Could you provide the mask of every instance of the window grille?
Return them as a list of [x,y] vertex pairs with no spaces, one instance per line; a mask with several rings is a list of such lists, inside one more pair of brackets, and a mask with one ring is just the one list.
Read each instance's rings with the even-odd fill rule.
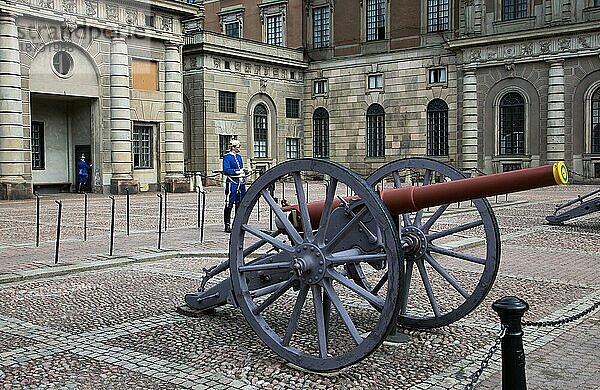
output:
[[282,15],[271,16],[267,17],[267,43],[278,46],[283,46],[282,27]]
[[500,155],[523,155],[525,151],[524,135],[525,113],[524,98],[518,93],[514,92],[510,92],[503,97],[500,103]]
[[449,0],[428,0],[428,6],[427,10],[428,14],[428,23],[427,27],[429,32],[445,31],[449,29]]
[[379,89],[383,88],[383,75],[369,75],[368,78],[369,89]]
[[41,170],[45,169],[44,142],[44,122],[31,121],[31,142],[32,164],[32,169],[37,170]]
[[152,140],[153,126],[149,125],[134,125],[133,132],[133,146],[134,168],[152,168]]
[[600,154],[600,88],[598,88],[594,94],[592,98],[592,111],[591,144],[591,153]]
[[385,39],[385,20],[386,16],[385,3],[386,0],[367,0],[366,22],[367,20],[367,41],[372,41],[381,40]]
[[324,48],[329,46],[330,32],[330,18],[329,7],[321,7],[313,9],[313,48]]
[[502,0],[502,20],[505,21],[519,19],[527,17],[527,0]]
[[289,118],[298,118],[300,117],[299,113],[300,101],[299,99],[286,98],[286,117]]
[[299,158],[299,139],[297,138],[286,138],[286,158],[289,159]]
[[254,157],[259,158],[266,158],[268,150],[267,149],[268,134],[267,123],[267,108],[262,104],[260,104],[255,107],[254,112]]
[[323,108],[317,108],[313,115],[313,156],[316,158],[329,158],[329,122],[328,124],[329,117],[328,112]]
[[227,36],[239,38],[240,36],[240,25],[239,21],[235,21],[237,22],[226,23],[225,26],[225,33]]
[[445,101],[438,99],[434,99],[428,104],[427,111],[427,155],[432,156],[448,156],[448,107]]
[[367,157],[381,157],[385,156],[385,112],[382,106],[378,104],[372,104],[367,111]]
[[219,112],[231,113],[235,113],[235,102],[236,94],[235,92],[219,91]]

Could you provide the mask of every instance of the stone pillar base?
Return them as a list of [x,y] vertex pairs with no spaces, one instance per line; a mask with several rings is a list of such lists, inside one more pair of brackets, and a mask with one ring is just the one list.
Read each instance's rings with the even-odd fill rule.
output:
[[33,197],[32,188],[30,184],[25,182],[18,183],[8,182],[0,183],[0,200],[13,200],[28,199]]
[[186,192],[190,192],[190,183],[189,178],[181,177],[174,178],[165,178],[165,185],[168,192],[174,192],[179,193]]
[[111,179],[110,193],[114,195],[122,195],[126,194],[126,189],[128,189],[130,194],[135,194],[139,193],[139,182],[135,180],[131,179]]

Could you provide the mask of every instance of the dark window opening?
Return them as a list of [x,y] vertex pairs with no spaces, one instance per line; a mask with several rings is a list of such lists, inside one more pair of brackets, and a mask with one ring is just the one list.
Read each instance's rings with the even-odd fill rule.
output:
[[254,112],[254,157],[259,158],[266,158],[268,150],[267,148],[268,144],[267,111],[266,107],[262,104],[260,104],[255,107]]
[[132,144],[133,146],[134,168],[152,168],[152,140],[153,126],[149,125],[134,125],[133,132],[133,140]]
[[525,154],[525,106],[523,97],[518,93],[514,92],[510,92],[503,97],[500,103],[500,155],[521,155]]
[[235,113],[235,102],[236,94],[235,92],[219,91],[219,112],[231,113]]
[[427,155],[432,156],[448,156],[448,107],[445,101],[438,99],[434,99],[428,104],[427,111]]
[[372,104],[367,111],[367,157],[385,157],[385,112],[382,106],[378,104]]
[[329,118],[328,112],[323,108],[317,108],[313,115],[313,156],[316,158],[329,158],[329,126],[328,122]]
[[37,170],[41,170],[45,169],[44,137],[44,122],[39,122],[33,121],[31,124],[31,142],[32,164],[32,169]]
[[286,118],[298,118],[301,116],[299,115],[300,109],[300,100],[298,99],[286,98]]

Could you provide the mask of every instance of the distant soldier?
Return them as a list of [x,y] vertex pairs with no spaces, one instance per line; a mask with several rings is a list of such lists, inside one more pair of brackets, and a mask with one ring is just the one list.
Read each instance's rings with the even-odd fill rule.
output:
[[85,160],[85,155],[82,154],[80,159],[77,164],[78,176],[78,192],[83,193],[86,184],[88,180],[89,176],[88,170],[92,168],[92,164],[87,164]]
[[242,156],[240,153],[240,141],[234,138],[230,143],[230,151],[223,156],[223,171],[226,176],[225,190],[226,200],[224,211],[224,232],[231,233],[231,214],[233,206],[236,205],[236,210],[242,198],[246,193],[245,180],[246,175],[250,173],[250,169],[244,168]]

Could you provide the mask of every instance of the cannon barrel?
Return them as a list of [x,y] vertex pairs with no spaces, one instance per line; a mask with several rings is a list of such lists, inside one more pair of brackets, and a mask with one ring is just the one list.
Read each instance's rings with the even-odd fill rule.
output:
[[[544,187],[559,184],[568,184],[568,170],[563,161],[554,164],[517,170],[434,184],[426,186],[410,186],[399,188],[379,191],[380,197],[392,216],[397,216],[404,213],[413,212],[430,207],[515,192]],[[317,227],[323,210],[324,201],[318,201],[307,204],[312,226]],[[282,211],[299,210],[297,205],[283,206]],[[332,203],[332,208],[338,207],[342,201],[337,199]],[[357,197],[345,197],[346,202]]]

